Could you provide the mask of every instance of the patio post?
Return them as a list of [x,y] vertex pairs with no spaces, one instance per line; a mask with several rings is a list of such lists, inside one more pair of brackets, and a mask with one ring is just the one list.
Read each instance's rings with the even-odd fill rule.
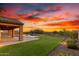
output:
[[14,35],[13,31],[15,30],[12,29],[7,31],[9,32],[8,33],[11,38],[13,38],[13,33]]
[[20,25],[19,28],[19,41],[23,40],[23,25]]

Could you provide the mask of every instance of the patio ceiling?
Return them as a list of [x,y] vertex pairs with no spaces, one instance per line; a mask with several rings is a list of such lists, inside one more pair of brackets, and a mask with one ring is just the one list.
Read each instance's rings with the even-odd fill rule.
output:
[[19,28],[16,26],[10,26],[0,25],[0,30],[10,30],[15,28]]

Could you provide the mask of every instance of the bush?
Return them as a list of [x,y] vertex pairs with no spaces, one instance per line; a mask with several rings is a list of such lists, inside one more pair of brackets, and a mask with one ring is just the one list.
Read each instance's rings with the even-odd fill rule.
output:
[[78,49],[77,45],[76,44],[76,40],[68,40],[67,43],[67,47],[73,49]]

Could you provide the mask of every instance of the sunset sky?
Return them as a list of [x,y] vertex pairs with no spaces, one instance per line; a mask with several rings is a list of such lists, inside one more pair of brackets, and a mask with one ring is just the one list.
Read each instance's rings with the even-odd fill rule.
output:
[[12,3],[13,4],[3,3],[5,4],[0,4],[0,12],[1,10],[0,16],[3,16],[11,18],[15,18],[20,21],[24,23],[24,29],[23,27],[24,31],[29,31],[35,29],[40,29],[47,32],[58,31],[65,29],[68,30],[78,30],[79,28],[79,4],[75,3],[77,4],[73,3],[75,4],[71,3],[70,4],[64,3],[28,3],[30,4],[26,3],[25,4],[21,3],[14,4]]

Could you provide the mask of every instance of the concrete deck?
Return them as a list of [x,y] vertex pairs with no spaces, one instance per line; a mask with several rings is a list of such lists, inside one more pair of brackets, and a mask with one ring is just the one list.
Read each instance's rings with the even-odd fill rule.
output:
[[9,38],[3,39],[6,41],[0,42],[0,47],[3,47],[4,46],[16,44],[26,42],[34,40],[38,40],[38,36],[23,36],[23,40],[22,41],[18,41],[18,37],[14,37],[13,39]]

